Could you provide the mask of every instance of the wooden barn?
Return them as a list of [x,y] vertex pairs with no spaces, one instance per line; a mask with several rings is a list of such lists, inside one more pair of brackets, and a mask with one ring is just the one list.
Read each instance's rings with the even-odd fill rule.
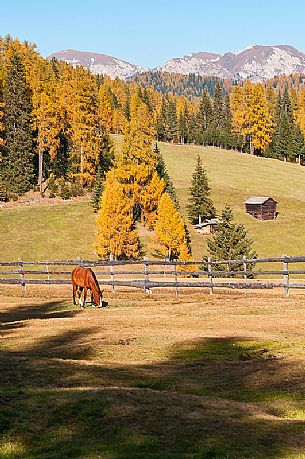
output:
[[218,218],[213,218],[215,219],[206,220],[202,223],[200,223],[196,225],[194,225],[194,229],[198,232],[202,234],[211,234],[215,233],[218,229],[220,221]]
[[271,197],[252,196],[245,201],[246,211],[255,218],[261,220],[274,220],[277,215],[276,207],[277,209],[277,202]]

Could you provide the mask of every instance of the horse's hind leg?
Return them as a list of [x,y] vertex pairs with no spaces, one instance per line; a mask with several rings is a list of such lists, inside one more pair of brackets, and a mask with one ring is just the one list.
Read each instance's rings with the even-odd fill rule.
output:
[[73,283],[73,304],[76,305],[76,301],[75,297],[76,295],[77,287],[75,283]]

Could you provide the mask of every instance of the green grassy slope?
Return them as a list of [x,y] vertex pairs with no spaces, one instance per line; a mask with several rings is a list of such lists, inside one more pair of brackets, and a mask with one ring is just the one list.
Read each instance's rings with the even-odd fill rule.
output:
[[19,257],[25,260],[66,259],[72,259],[78,256],[85,258],[95,258],[93,246],[95,229],[95,216],[89,201],[70,201],[51,204],[13,207],[0,209],[0,218],[1,250],[0,261],[15,260]]
[[[233,207],[236,220],[245,224],[249,231],[249,235],[254,239],[254,247],[260,256],[275,256],[284,254],[295,255],[305,254],[305,167],[270,159],[260,158],[210,147],[178,146],[160,143],[160,148],[165,160],[170,174],[175,184],[183,215],[186,217],[185,207],[188,199],[188,190],[198,154],[200,154],[212,188],[212,197],[219,212],[227,202]],[[0,209],[0,260],[12,260],[20,257],[26,260],[74,258],[78,256],[86,258],[95,258],[93,246],[95,235],[95,218],[89,201],[80,200],[41,205],[19,206]],[[254,194],[271,196],[277,200],[279,215],[275,221],[267,222],[258,221],[245,213],[244,200]],[[206,236],[200,235],[189,226],[193,243],[193,258],[200,259],[206,252]],[[149,237],[142,230],[141,234],[145,248]]]
[[[219,213],[227,202],[233,207],[235,217],[238,222],[245,224],[249,231],[249,235],[254,239],[254,247],[260,256],[275,256],[284,254],[295,255],[305,254],[305,168],[295,164],[285,163],[277,160],[254,157],[246,154],[209,147],[187,146],[178,146],[167,144],[159,144],[160,148],[166,162],[169,173],[174,182],[182,209],[182,213],[186,216],[186,207],[188,196],[188,189],[195,166],[197,155],[200,155],[208,175],[211,188],[211,195]],[[278,210],[279,214],[276,220],[261,222],[246,214],[244,201],[252,195],[271,196],[278,201]],[[193,255],[195,259],[200,259],[205,252],[207,236],[200,235],[190,228],[193,245]]]

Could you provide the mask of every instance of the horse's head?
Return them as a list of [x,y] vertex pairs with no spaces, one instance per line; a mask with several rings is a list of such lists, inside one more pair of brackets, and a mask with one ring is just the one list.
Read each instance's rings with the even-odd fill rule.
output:
[[94,289],[93,294],[93,303],[97,306],[102,307],[103,305],[103,301],[102,299],[103,295],[103,291],[105,290],[95,291]]

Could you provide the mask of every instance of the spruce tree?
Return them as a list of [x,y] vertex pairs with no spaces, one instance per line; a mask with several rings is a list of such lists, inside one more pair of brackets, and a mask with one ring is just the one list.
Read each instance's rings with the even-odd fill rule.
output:
[[167,115],[166,119],[167,123],[167,140],[174,143],[178,142],[179,132],[178,120],[177,115],[177,111],[176,104],[174,100],[169,99],[167,107]]
[[215,92],[213,98],[212,121],[212,129],[213,133],[212,140],[213,144],[220,146],[222,145],[223,130],[224,124],[224,103],[222,91],[220,87],[219,83],[217,83],[215,88]]
[[204,170],[200,156],[198,156],[195,171],[193,175],[192,182],[191,186],[189,190],[190,194],[189,203],[187,207],[189,219],[192,224],[198,223],[199,215],[202,220],[214,218],[216,214],[216,210],[210,198],[210,188],[208,184],[208,181],[205,170]]
[[280,93],[278,96],[275,117],[275,130],[270,147],[271,156],[281,159],[293,158],[298,153],[294,150],[299,147],[300,135],[294,123],[293,110],[292,111],[291,101],[287,89],[285,89],[282,95]]
[[162,101],[161,110],[157,117],[157,139],[160,141],[164,141],[168,140],[167,137],[166,132],[166,128],[167,108],[167,102],[165,98],[166,97],[162,97]]
[[[221,221],[218,230],[207,242],[208,248],[208,252],[213,261],[228,260],[234,260],[241,259],[244,255],[248,258],[255,258],[256,254],[252,247],[253,241],[247,237],[247,231],[243,225],[234,223],[233,218],[233,211],[227,204],[221,213]],[[218,270],[241,270],[241,263],[237,264],[223,265],[216,266]],[[251,265],[250,267],[247,269],[251,269]]]
[[22,194],[30,189],[33,183],[34,176],[33,159],[34,155],[33,148],[31,124],[31,95],[29,86],[26,81],[25,69],[21,55],[18,50],[12,48],[8,61],[6,82],[3,91],[3,101],[4,105],[3,112],[3,130],[5,145],[3,149],[0,174],[9,191],[15,194]]
[[156,170],[159,177],[164,180],[165,184],[165,190],[170,196],[174,204],[176,209],[179,211],[180,207],[176,192],[174,185],[169,175],[162,155],[159,148],[158,147],[157,142],[154,149],[154,152],[157,159],[157,161]]
[[224,113],[223,122],[223,135],[222,139],[224,148],[229,149],[236,145],[234,145],[234,142],[232,132],[232,116],[230,108],[230,99],[228,94],[227,94],[224,99],[224,104],[223,109]]
[[205,89],[201,98],[197,115],[197,133],[196,137],[197,139],[197,143],[204,144],[209,144],[211,141],[211,133],[213,116],[211,100],[210,97]]
[[97,213],[99,209],[100,205],[100,201],[103,191],[103,175],[101,170],[100,167],[96,175],[95,181],[93,186],[91,200],[91,204],[93,208],[94,213]]

